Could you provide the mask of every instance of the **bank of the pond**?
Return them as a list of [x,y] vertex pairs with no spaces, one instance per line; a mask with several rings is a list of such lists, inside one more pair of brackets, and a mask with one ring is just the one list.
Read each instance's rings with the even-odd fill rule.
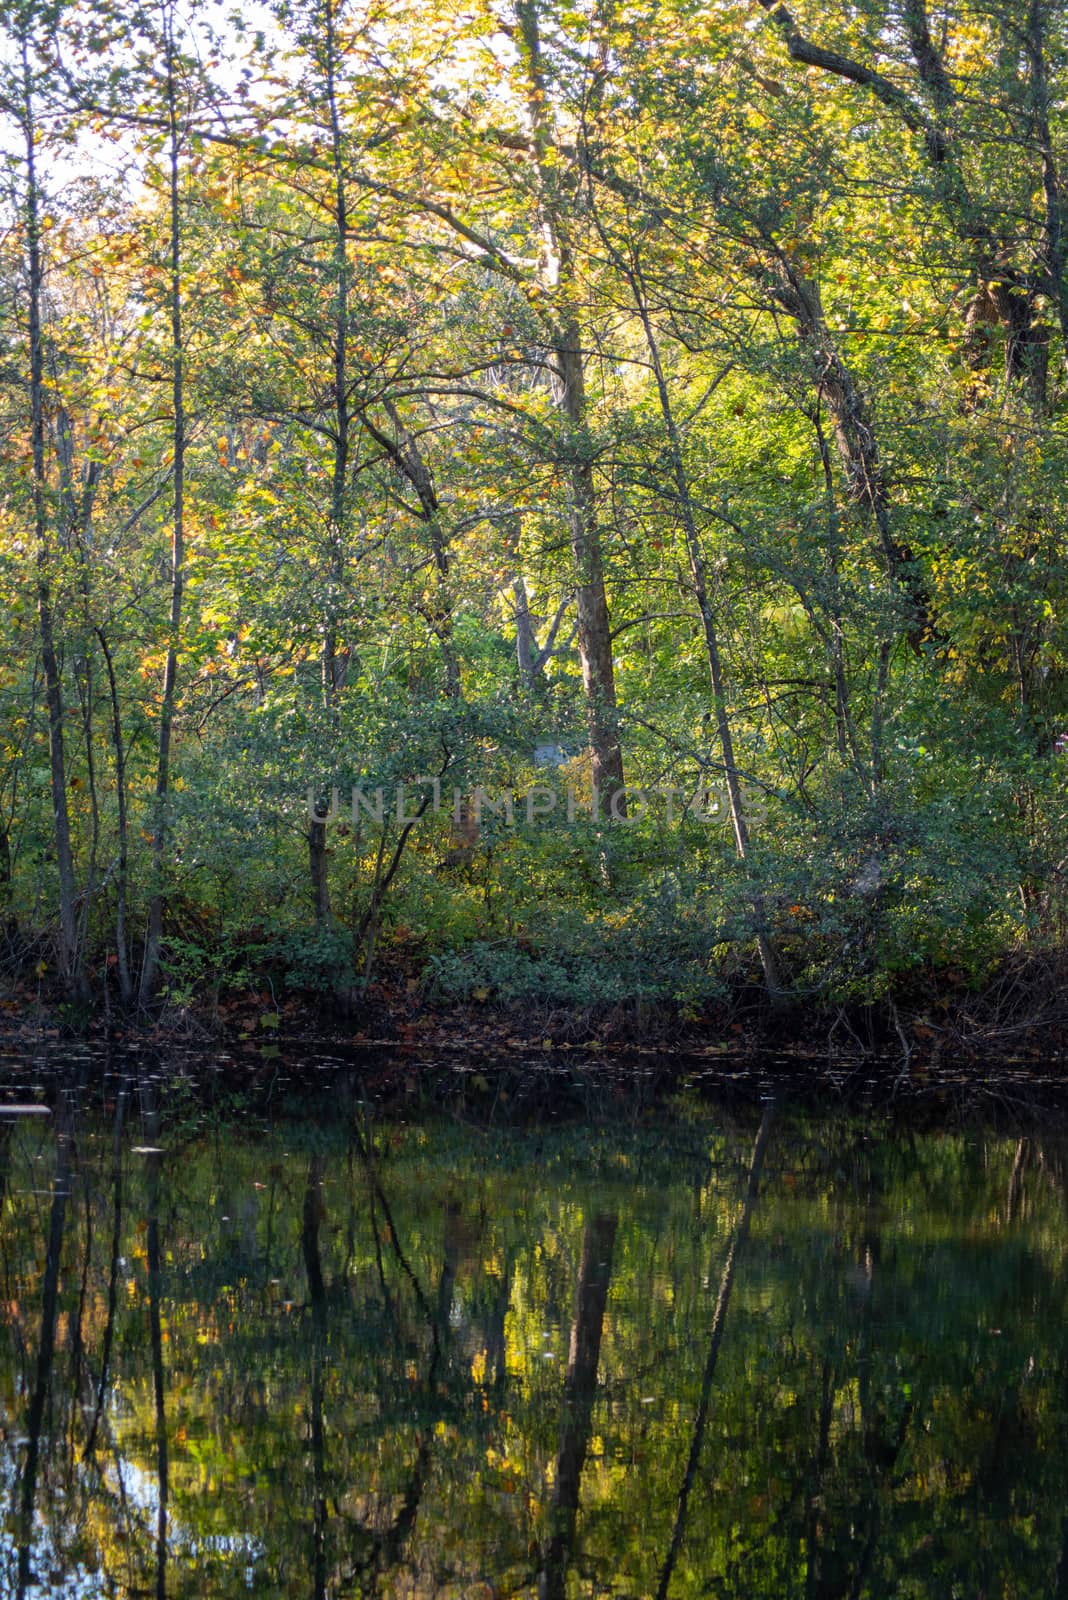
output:
[[795,992],[773,1006],[755,982],[740,982],[715,1003],[699,1007],[634,999],[564,1004],[477,987],[466,999],[444,997],[425,976],[403,965],[384,971],[372,985],[340,995],[292,988],[272,971],[257,974],[240,987],[164,993],[153,1010],[123,1011],[106,981],[91,1006],[73,1008],[42,978],[12,981],[0,993],[0,1043],[10,1055],[83,1039],[97,1049],[222,1048],[237,1058],[268,1063],[283,1055],[382,1051],[540,1063],[552,1058],[606,1060],[635,1053],[680,1055],[704,1061],[783,1058],[807,1075],[883,1061],[897,1078],[920,1082],[960,1073],[983,1077],[992,1066],[1010,1062],[1068,1085],[1068,958],[1044,953],[1005,961],[981,988],[968,986],[955,973],[918,971],[890,992],[866,1001]]

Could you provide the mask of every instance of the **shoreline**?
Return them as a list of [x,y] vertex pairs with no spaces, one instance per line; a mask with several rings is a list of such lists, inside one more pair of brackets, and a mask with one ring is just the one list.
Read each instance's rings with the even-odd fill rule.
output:
[[920,972],[881,998],[865,1000],[798,992],[773,1005],[754,978],[738,979],[720,999],[697,1006],[642,998],[575,1002],[513,997],[483,988],[474,999],[436,994],[427,973],[407,961],[394,964],[365,988],[336,992],[287,986],[281,975],[267,970],[252,974],[241,987],[196,989],[148,1009],[123,1009],[108,983],[92,1005],[74,1007],[53,987],[16,980],[0,988],[0,1043],[59,1037],[72,1040],[214,1045],[255,1039],[262,1045],[311,1043],[403,1049],[414,1043],[443,1049],[637,1051],[701,1052],[709,1048],[812,1054],[860,1061],[879,1057],[922,1063],[950,1054],[966,1060],[1068,1054],[1068,957],[1053,950],[1006,959],[982,987],[968,987],[946,972]]
[[176,1011],[148,1021],[100,1016],[80,1032],[66,1026],[49,1007],[0,1014],[0,1104],[50,1098],[74,1081],[91,1092],[116,1078],[157,1083],[165,1104],[172,1091],[299,1114],[342,1085],[383,1109],[460,1112],[482,1123],[516,1118],[663,1113],[686,1098],[745,1106],[771,1099],[819,1114],[852,1111],[943,1125],[976,1120],[1029,1126],[1038,1116],[1068,1122],[1068,1043],[1063,1022],[1050,1020],[988,1037],[962,1034],[959,1018],[945,1018],[939,1027],[892,1007],[862,1016],[792,1009],[788,1017],[754,1009],[741,1020],[709,1019],[670,1034],[649,1028],[640,1038],[605,1019],[597,1026],[569,1014],[535,1018],[493,1006],[439,1008],[379,1006],[347,1019],[298,995],[269,1011],[263,993],[229,1001],[207,1017]]

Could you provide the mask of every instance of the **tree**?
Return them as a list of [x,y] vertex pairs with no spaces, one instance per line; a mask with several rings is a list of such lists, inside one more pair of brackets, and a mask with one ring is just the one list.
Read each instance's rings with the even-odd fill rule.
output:
[[152,844],[152,883],[146,940],[140,980],[140,1001],[144,1005],[153,997],[157,985],[164,916],[163,874],[167,839],[166,809],[171,781],[171,764],[185,577],[186,545],[185,513],[187,429],[185,379],[186,345],[183,322],[184,296],[180,196],[183,141],[179,46],[174,5],[165,0],[160,17],[163,79],[161,84],[165,104],[169,253],[170,374],[173,415],[171,441],[173,463],[170,556],[170,597],[159,717]]
[[45,198],[38,171],[41,143],[38,106],[40,85],[45,68],[40,57],[47,46],[46,25],[54,19],[16,5],[6,8],[4,21],[14,60],[1,108],[15,123],[21,136],[23,151],[18,228],[24,254],[25,291],[24,306],[28,384],[30,473],[39,647],[44,675],[55,855],[58,876],[59,960],[62,983],[72,998],[84,1002],[88,993],[78,929],[77,890],[68,799],[64,690],[56,630],[57,539],[54,518],[54,497],[47,452],[44,306],[46,269],[43,244]]

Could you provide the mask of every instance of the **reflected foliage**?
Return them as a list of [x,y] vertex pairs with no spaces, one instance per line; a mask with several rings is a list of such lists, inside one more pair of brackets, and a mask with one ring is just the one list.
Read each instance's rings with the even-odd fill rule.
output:
[[1063,1595],[1066,1583],[1065,1154],[1053,1137],[894,1132],[858,1122],[779,1115],[755,1158],[756,1119],[676,1105],[622,1127],[491,1130],[443,1117],[416,1124],[372,1119],[358,1099],[340,1094],[327,1118],[272,1125],[189,1113],[168,1123],[135,1091],[102,1113],[0,1125],[3,1225],[0,1241],[0,1464],[8,1513],[0,1546],[0,1595],[191,1597],[520,1596],[938,1597]]

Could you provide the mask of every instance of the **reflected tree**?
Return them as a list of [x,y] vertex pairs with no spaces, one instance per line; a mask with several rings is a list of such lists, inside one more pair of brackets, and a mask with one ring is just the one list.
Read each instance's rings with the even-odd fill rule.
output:
[[565,1600],[567,1571],[574,1541],[581,1478],[589,1441],[591,1417],[596,1394],[602,1335],[618,1220],[614,1213],[596,1211],[584,1229],[581,1258],[563,1396],[553,1492],[549,1508],[549,1527],[538,1580],[538,1600]]

